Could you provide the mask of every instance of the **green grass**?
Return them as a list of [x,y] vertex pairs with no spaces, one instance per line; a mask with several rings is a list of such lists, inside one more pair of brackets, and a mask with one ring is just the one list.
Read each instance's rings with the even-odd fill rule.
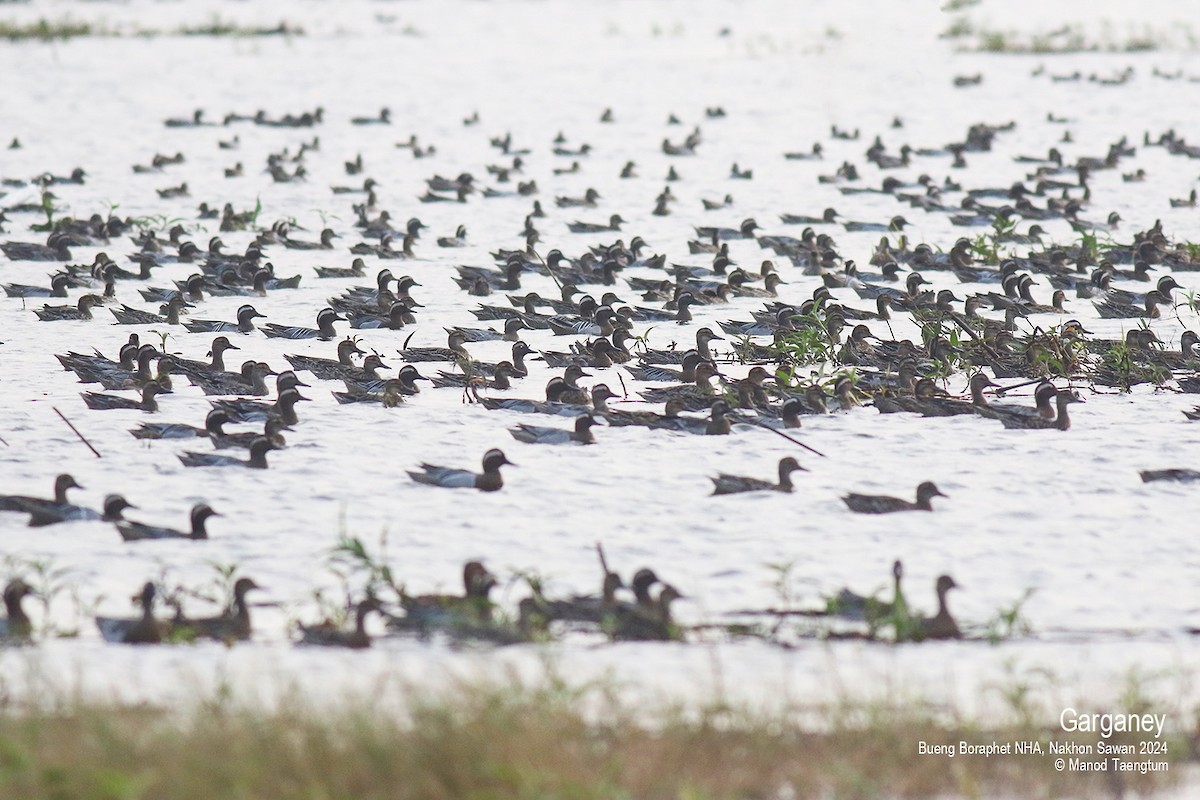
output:
[[[407,692],[402,711],[368,699],[323,698],[319,709],[295,692],[258,711],[219,697],[186,710],[43,699],[38,709],[0,709],[0,796],[28,800],[81,798],[203,800],[214,798],[339,798],[405,800],[523,800],[561,798],[576,800],[703,800],[722,798],[811,798],[1108,797],[1109,774],[1056,772],[1051,756],[948,757],[917,756],[918,741],[942,744],[1030,741],[1070,740],[1053,722],[1038,724],[1026,686],[1012,692],[1012,722],[985,725],[922,701],[835,702],[798,706],[776,712],[751,711],[718,701],[700,708],[637,705],[619,699],[615,687],[604,682],[576,688],[552,676],[532,682],[459,683],[436,695]],[[1170,741],[1170,773],[1126,776],[1126,789],[1146,797],[1176,781],[1187,758],[1184,738]],[[1177,719],[1180,731],[1196,720]],[[1145,687],[1130,685],[1139,700]]]

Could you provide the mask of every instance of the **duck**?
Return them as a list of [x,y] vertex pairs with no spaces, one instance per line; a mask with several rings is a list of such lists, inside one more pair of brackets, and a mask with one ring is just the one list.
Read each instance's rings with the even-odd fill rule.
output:
[[577,595],[568,600],[548,600],[540,596],[522,602],[523,626],[527,628],[530,623],[529,616],[535,616],[545,623],[556,621],[584,623],[603,624],[616,613],[619,603],[615,592],[626,587],[618,573],[606,571],[602,584],[600,595]]
[[32,622],[25,611],[22,604],[25,597],[37,594],[22,578],[15,578],[8,583],[3,592],[3,599],[6,611],[6,617],[0,621],[0,640],[9,643],[31,641],[33,630]]
[[54,494],[53,499],[36,498],[31,496],[19,495],[0,495],[0,511],[26,512],[25,504],[30,503],[37,504],[70,505],[67,493],[71,488],[84,489],[69,472],[57,475],[54,484]]
[[42,309],[33,309],[40,321],[66,321],[89,320],[93,319],[92,310],[95,306],[103,304],[103,298],[95,294],[85,294],[79,298],[75,306],[58,306],[44,305]]
[[270,392],[265,380],[267,375],[276,374],[266,362],[245,361],[240,372],[227,372],[213,373],[201,372],[188,376],[192,384],[200,387],[205,395],[234,395],[243,394],[257,396],[266,396]]
[[152,381],[144,385],[141,390],[141,400],[135,400],[115,395],[91,392],[83,392],[81,396],[89,408],[95,410],[139,410],[149,413],[155,413],[159,410],[156,398],[158,394],[171,393],[156,382]]
[[349,372],[363,369],[353,364],[352,355],[360,355],[364,353],[355,339],[347,338],[339,342],[337,349],[338,359],[331,359],[305,355],[285,355],[284,357],[295,370],[303,370],[311,373],[320,380],[337,380]]
[[893,581],[893,598],[891,602],[879,600],[874,596],[866,596],[847,588],[843,589],[827,603],[827,610],[830,614],[852,620],[866,622],[872,629],[889,620],[896,626],[897,640],[902,640],[907,637],[911,619],[902,589],[903,566],[901,560],[895,560],[892,567]]
[[334,321],[347,321],[344,317],[340,316],[331,308],[326,307],[317,313],[317,329],[297,326],[286,326],[270,323],[263,326],[262,331],[269,338],[282,338],[294,340],[315,338],[325,341],[338,337],[337,333],[333,326]]
[[[642,352],[639,357],[640,361],[645,364],[655,365],[666,364],[681,364],[691,350],[669,349],[649,349]],[[712,329],[707,327],[702,327],[696,331],[696,344],[695,351],[705,360],[711,361],[715,358],[710,346],[711,341],[724,341],[723,337],[716,335]]]
[[448,346],[444,348],[438,347],[422,347],[418,348],[406,347],[398,352],[402,360],[409,362],[438,361],[449,361],[454,362],[461,359],[470,360],[470,356],[464,346],[466,338],[463,334],[452,330],[448,335]]
[[887,232],[892,231],[897,232],[902,231],[904,227],[910,224],[903,216],[896,215],[887,223],[880,223],[856,221],[848,221],[842,223],[844,229],[849,232]]
[[124,510],[135,507],[119,494],[111,494],[106,496],[99,511],[69,503],[60,504],[43,502],[35,503],[27,503],[25,509],[30,515],[28,527],[43,527],[63,522],[80,521],[120,521]]
[[205,527],[206,519],[220,515],[205,503],[197,503],[191,510],[190,515],[191,531],[187,532],[171,528],[155,526],[124,519],[116,521],[115,525],[124,541],[136,541],[154,539],[180,539],[203,540],[209,538]]
[[405,617],[389,617],[388,622],[389,627],[400,630],[444,628],[491,622],[493,604],[489,597],[491,591],[497,584],[496,578],[480,561],[469,561],[464,566],[462,575],[464,588],[463,595],[434,594],[413,596],[402,590],[400,601],[405,613]]
[[1048,419],[1040,415],[1004,415],[999,418],[1006,429],[1056,429],[1062,431],[1069,430],[1071,423],[1067,408],[1070,404],[1083,402],[1082,398],[1075,391],[1055,390],[1054,401],[1057,414],[1053,419]]
[[95,621],[103,639],[108,642],[134,645],[157,644],[163,642],[165,625],[153,617],[153,604],[157,591],[153,582],[146,582],[137,598],[142,608],[142,615],[133,619],[96,616]]
[[954,618],[948,609],[947,598],[949,591],[959,587],[952,577],[948,575],[940,575],[936,581],[936,591],[938,602],[938,611],[934,617],[920,620],[917,633],[918,640],[929,639],[933,640],[962,639],[962,634]]
[[852,512],[867,514],[881,514],[915,510],[932,511],[931,499],[936,496],[946,497],[933,482],[927,481],[920,484],[917,489],[915,502],[887,496],[851,493],[842,497],[843,501]]
[[450,387],[463,388],[468,387],[507,390],[512,388],[510,378],[515,376],[514,367],[510,361],[503,361],[493,366],[490,377],[482,372],[476,373],[472,364],[472,373],[451,373],[440,370],[438,375],[430,380],[435,388],[445,388]]
[[57,273],[51,276],[50,287],[37,286],[9,283],[2,286],[6,296],[23,298],[36,297],[47,297],[64,298],[68,296],[67,290],[73,280],[67,273]]
[[570,232],[575,233],[590,233],[611,232],[620,231],[620,226],[625,222],[619,214],[612,214],[608,224],[581,222],[578,221],[567,223]]
[[298,250],[329,250],[334,248],[333,239],[339,237],[332,229],[326,228],[321,231],[319,242],[313,242],[283,238],[282,243],[286,248]]
[[680,591],[670,584],[663,584],[652,605],[619,606],[611,631],[612,639],[620,641],[670,641],[682,639],[682,633],[671,617],[670,606],[674,601],[685,597]]
[[705,227],[701,226],[693,228],[700,239],[711,239],[715,237],[716,241],[733,240],[747,240],[756,238],[755,232],[761,228],[753,218],[747,218],[736,228]]
[[972,398],[970,402],[943,396],[938,396],[935,384],[928,377],[918,380],[915,387],[915,396],[878,397],[874,405],[882,413],[892,413],[903,411],[919,413],[926,417],[977,414],[981,408],[987,408],[988,404],[983,392],[988,388],[999,388],[986,374],[977,373],[970,378],[969,388]]
[[239,307],[236,316],[237,321],[233,323],[222,321],[196,319],[184,321],[183,325],[190,332],[201,333],[239,332],[247,335],[255,329],[253,320],[257,318],[265,318],[266,315],[259,313],[252,305],[246,304]]
[[255,469],[268,469],[266,453],[280,448],[271,439],[265,436],[258,436],[249,446],[249,459],[243,459],[233,456],[211,453],[198,453],[190,450],[176,456],[185,467],[229,467],[234,466]]
[[347,268],[335,267],[323,267],[319,266],[314,268],[319,278],[344,278],[361,277],[365,275],[366,266],[364,261],[360,256],[353,259],[351,266]]
[[728,435],[732,429],[732,424],[728,414],[732,411],[725,400],[717,399],[711,406],[709,419],[705,425],[704,435]]
[[313,646],[332,647],[341,647],[351,649],[364,649],[371,646],[372,639],[365,629],[365,623],[368,615],[372,612],[381,612],[383,608],[382,604],[376,597],[369,597],[358,603],[355,609],[355,624],[353,629],[347,631],[328,621],[312,626],[300,625],[301,640],[300,644]]
[[595,438],[591,430],[596,423],[596,419],[589,414],[577,416],[573,430],[567,430],[556,428],[521,424],[509,430],[514,439],[525,443],[536,444],[563,444],[568,443],[595,444]]
[[286,447],[286,440],[282,432],[294,430],[280,418],[275,416],[269,417],[265,421],[261,432],[249,431],[233,433],[224,432],[223,427],[227,419],[223,411],[210,411],[210,416],[216,413],[221,421],[216,424],[222,429],[215,432],[210,432],[209,437],[215,449],[239,448],[249,450],[255,440],[261,436],[270,440],[276,449],[282,449]]
[[1200,480],[1200,471],[1190,469],[1173,468],[1169,469],[1143,470],[1138,473],[1144,483],[1160,481],[1189,482]]
[[183,618],[174,623],[175,628],[199,638],[208,638],[222,642],[243,641],[250,640],[252,633],[252,626],[246,595],[251,591],[263,589],[251,578],[239,578],[235,583],[233,589],[233,601],[221,615],[203,618]]
[[487,492],[497,491],[504,487],[500,469],[503,465],[514,465],[500,449],[492,448],[485,453],[482,460],[482,473],[475,473],[468,470],[433,465],[426,463],[420,464],[421,472],[407,471],[410,478],[418,483],[446,488],[473,488]]
[[298,390],[291,388],[280,392],[274,403],[269,403],[245,399],[209,401],[212,407],[225,411],[231,423],[258,422],[266,422],[267,418],[277,417],[289,426],[298,424],[298,418],[295,411],[295,403],[310,399],[301,395]]
[[826,208],[821,216],[789,214],[785,213],[780,215],[781,221],[785,224],[812,225],[831,224],[837,224],[838,212],[832,208]]
[[1056,410],[1052,404],[1058,392],[1057,388],[1048,381],[1042,381],[1035,390],[1035,404],[1033,408],[1011,404],[1003,404],[995,403],[975,409],[976,413],[987,418],[1002,420],[1029,417],[1036,417],[1053,422],[1056,416]]
[[714,485],[713,495],[723,495],[768,490],[789,493],[793,492],[794,486],[791,479],[791,473],[798,471],[808,471],[793,457],[789,456],[781,459],[778,465],[778,484],[772,482],[750,477],[745,477],[723,473],[710,479]]
[[487,341],[501,341],[514,342],[519,341],[519,332],[530,328],[520,317],[514,317],[505,320],[502,332],[491,329],[469,328],[458,327],[446,329],[447,333],[456,332],[462,335],[467,343],[473,343]]
[[227,336],[222,335],[214,338],[207,354],[208,361],[185,359],[175,355],[173,368],[178,372],[190,377],[194,375],[222,373],[227,371],[224,361],[224,353],[230,350],[238,350],[242,349],[231,343]]

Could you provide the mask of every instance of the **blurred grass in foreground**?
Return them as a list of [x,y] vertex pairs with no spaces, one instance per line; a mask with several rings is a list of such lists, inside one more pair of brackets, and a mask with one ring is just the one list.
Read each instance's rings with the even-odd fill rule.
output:
[[[164,798],[371,798],[441,800],[472,798],[609,798],[691,800],[743,798],[1115,797],[1124,792],[1147,797],[1197,772],[1185,738],[1170,741],[1170,772],[1150,775],[1057,772],[1046,746],[1052,736],[1068,741],[1064,733],[1025,720],[985,727],[923,702],[809,705],[778,713],[752,712],[726,706],[645,708],[617,698],[616,688],[602,683],[576,689],[553,677],[529,683],[458,683],[438,694],[404,692],[404,709],[386,709],[368,699],[306,698],[297,692],[277,699],[269,710],[245,708],[220,697],[182,709],[40,700],[36,709],[0,709],[0,798],[43,798]],[[1046,755],[979,757],[917,756],[921,740],[936,744],[1040,739]]]

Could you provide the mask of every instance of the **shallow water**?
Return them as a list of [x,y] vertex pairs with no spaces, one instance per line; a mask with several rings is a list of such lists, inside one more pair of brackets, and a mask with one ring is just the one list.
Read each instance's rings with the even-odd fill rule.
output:
[[[6,556],[51,560],[101,613],[127,614],[130,590],[166,568],[172,579],[203,586],[216,563],[235,564],[266,587],[253,645],[136,651],[103,645],[88,623],[77,640],[46,643],[30,664],[101,691],[156,695],[213,675],[357,683],[390,670],[425,679],[483,664],[536,666],[540,647],[465,653],[408,641],[382,641],[372,654],[313,653],[289,647],[289,620],[314,617],[313,587],[339,588],[326,556],[343,529],[376,547],[382,530],[396,571],[413,591],[456,588],[462,561],[480,557],[501,574],[537,570],[553,593],[592,591],[599,575],[593,548],[598,539],[623,573],[647,564],[689,596],[678,609],[684,622],[717,621],[728,611],[779,604],[768,565],[792,562],[797,603],[814,606],[841,586],[883,587],[893,558],[904,558],[910,602],[930,610],[934,577],[948,571],[964,587],[951,598],[958,619],[973,632],[1029,589],[1032,635],[995,647],[976,642],[908,647],[810,643],[788,653],[753,644],[552,647],[572,674],[608,671],[651,692],[703,693],[714,681],[753,700],[880,686],[880,675],[946,700],[975,703],[1008,674],[1046,665],[1084,697],[1118,694],[1129,671],[1189,673],[1200,655],[1200,603],[1194,586],[1200,557],[1193,524],[1200,500],[1188,485],[1141,484],[1138,469],[1195,466],[1200,431],[1180,414],[1194,399],[1143,387],[1127,395],[1095,395],[1074,409],[1072,431],[1008,431],[980,418],[922,419],[862,409],[805,422],[800,438],[829,457],[819,459],[768,433],[749,429],[721,438],[598,427],[596,447],[532,447],[511,441],[506,426],[566,423],[464,406],[458,390],[424,391],[401,409],[337,405],[321,382],[268,472],[186,469],[173,456],[198,444],[134,441],[126,431],[149,417],[129,411],[89,413],[52,354],[95,347],[112,356],[133,328],[112,325],[105,309],[91,322],[42,324],[16,299],[0,299],[0,484],[4,492],[45,494],[57,471],[73,472],[89,505],[118,490],[140,507],[129,518],[184,527],[190,505],[204,500],[225,515],[210,522],[211,541],[123,544],[110,525],[81,523],[27,532],[19,515],[0,515],[0,548]],[[916,5],[880,20],[875,4],[762,2],[460,3],[89,4],[37,2],[3,11],[11,19],[68,14],[126,28],[205,23],[211,13],[250,24],[299,23],[309,35],[289,38],[103,38],[0,45],[0,141],[19,135],[24,149],[0,151],[3,178],[86,168],[87,184],[55,188],[68,213],[164,214],[197,225],[193,238],[203,244],[216,224],[194,222],[196,204],[264,205],[260,223],[293,217],[310,240],[325,223],[343,235],[331,253],[267,250],[279,275],[303,274],[301,290],[273,293],[257,305],[274,322],[309,325],[326,297],[371,280],[315,280],[312,265],[348,266],[355,196],[333,197],[329,185],[361,183],[341,168],[360,151],[384,209],[429,224],[414,261],[377,264],[419,280],[420,324],[404,331],[364,331],[363,342],[387,357],[414,331],[412,345],[444,345],[443,326],[476,324],[450,277],[456,264],[491,265],[490,250],[518,247],[528,198],[420,205],[425,179],[505,162],[486,140],[511,130],[546,209],[542,247],[572,254],[615,237],[567,234],[564,222],[621,213],[652,247],[677,263],[708,263],[685,252],[692,225],[732,225],[753,216],[771,233],[798,235],[777,213],[816,213],[833,204],[847,219],[909,218],[911,239],[949,247],[964,230],[880,196],[843,197],[815,180],[848,158],[872,187],[885,176],[861,157],[876,132],[890,145],[937,146],[961,138],[972,123],[1018,121],[963,172],[934,157],[889,174],[1006,187],[1028,171],[1010,159],[1058,145],[1066,157],[1102,156],[1110,142],[1174,128],[1187,137],[1193,84],[1152,79],[1152,68],[1200,76],[1200,59],[1180,52],[1046,57],[961,54],[935,36],[949,18]],[[1196,186],[1200,163],[1142,148],[1118,170],[1095,174],[1089,220],[1122,213],[1121,241],[1159,219],[1174,240],[1200,239],[1198,211],[1167,206]],[[515,463],[500,494],[440,491],[412,484],[403,473],[424,461],[476,468],[482,451],[500,445]],[[168,131],[160,121],[202,107],[216,120],[228,111],[295,113],[324,106],[326,123],[308,131],[239,126]],[[838,496],[850,490],[905,495],[927,478],[944,490],[934,513],[875,518],[847,513]],[[795,494],[710,498],[708,476],[721,472],[772,477],[777,459],[792,453],[806,465]],[[260,171],[267,154],[321,136],[305,183],[275,185]],[[654,324],[649,344],[690,343],[698,326],[747,317],[759,299],[699,309],[692,325]],[[283,353],[332,354],[328,343],[273,340],[239,335],[237,356],[283,365]],[[154,420],[200,424],[208,407],[200,392],[179,382]],[[577,175],[553,176],[550,141],[559,130],[595,148]],[[1057,84],[1030,75],[1041,64],[1051,73],[1137,71],[1127,85]],[[1090,302],[1072,299],[1069,313],[1103,338],[1120,336],[1128,321],[1099,319]],[[657,147],[700,124],[705,138],[696,158],[667,158]],[[833,231],[842,254],[864,265],[879,234]],[[672,217],[649,216],[669,165],[682,174]],[[1186,306],[1152,326],[1171,345],[1198,320]],[[50,264],[0,263],[4,282],[41,283]],[[129,165],[181,150],[188,162],[155,175],[132,175]],[[172,330],[169,349],[202,358],[211,336]],[[800,301],[818,284],[784,262],[784,298]],[[599,189],[599,209],[554,209],[553,196]],[[1029,4],[1023,24],[1038,31],[1061,23],[1049,4]],[[241,298],[211,298],[195,316],[231,320]],[[392,146],[413,133],[439,152],[421,161]],[[539,363],[513,396],[538,396],[552,372]],[[471,247],[444,251],[432,240],[465,223]],[[732,242],[734,260],[751,267],[765,256],[753,242]],[[395,116],[390,128],[349,125],[386,104]],[[96,460],[52,412],[57,406],[104,455]],[[562,350],[570,340],[538,331],[525,337],[537,348]],[[782,151],[826,147],[822,162],[783,161]],[[509,345],[485,342],[469,349],[484,361],[507,357]],[[863,129],[862,141],[830,141],[829,124]],[[35,240],[21,215],[5,226],[6,239]],[[153,191],[185,181],[192,197],[161,201]],[[61,626],[76,624],[76,609],[62,596],[53,609]],[[699,200],[729,194],[734,208],[704,213]],[[955,90],[952,75],[984,73],[982,86]],[[1143,166],[1151,177],[1145,184],[1122,184],[1119,173]],[[1116,2],[1088,9],[1130,26]],[[160,269],[151,286],[190,274],[190,267]],[[133,284],[118,284],[119,300],[144,308]],[[732,162],[754,170],[753,181],[728,180]],[[251,234],[222,234],[231,252],[245,248]],[[1042,223],[1061,242],[1073,238],[1065,222]],[[637,161],[639,180],[616,179],[625,161]],[[532,275],[524,285],[552,296],[550,280]],[[29,200],[34,190],[10,190],[0,206]],[[226,181],[221,170],[241,161],[248,176]],[[97,249],[74,248],[73,263],[90,262]],[[589,370],[614,388],[620,370]],[[105,249],[118,260],[133,247],[123,240]],[[511,585],[499,595],[511,607],[523,590]],[[729,117],[705,120],[704,108],[718,104]],[[1045,121],[1048,110],[1072,119],[1066,126]],[[935,283],[962,293],[993,288]],[[1200,289],[1200,279],[1182,275],[1183,290]],[[215,147],[237,133],[240,150]],[[1057,145],[1065,126],[1077,143]],[[864,308],[847,289],[837,299]],[[480,126],[459,123],[478,109]],[[918,335],[900,322],[896,338]],[[597,122],[612,106],[616,124]]]

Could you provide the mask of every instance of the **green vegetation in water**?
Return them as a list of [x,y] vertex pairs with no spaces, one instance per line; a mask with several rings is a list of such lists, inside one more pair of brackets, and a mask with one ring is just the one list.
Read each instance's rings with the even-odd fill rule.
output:
[[1014,234],[1017,225],[1016,220],[997,215],[992,222],[992,233],[980,233],[971,241],[970,250],[978,260],[987,265],[998,265],[1004,257],[1001,252],[1001,244]]
[[306,32],[297,25],[283,21],[270,27],[244,25],[214,17],[207,22],[195,25],[187,25],[172,29],[140,28],[127,29],[102,25],[87,21],[64,17],[59,19],[41,18],[33,22],[25,23],[9,20],[0,20],[0,39],[6,39],[11,42],[23,41],[44,42],[62,41],[82,37],[97,37],[118,38],[130,36],[148,38],[163,36],[245,37],[283,36],[301,36]]
[[69,39],[84,36],[98,35],[101,31],[89,22],[74,20],[67,18],[52,20],[43,18],[31,23],[22,23],[9,20],[0,20],[0,38],[12,41],[33,41],[46,42]]
[[1195,51],[1200,43],[1187,24],[1177,24],[1166,30],[1146,28],[1121,35],[1113,31],[1110,23],[1103,25],[1099,35],[1088,34],[1081,26],[1069,24],[1053,31],[1029,33],[980,27],[963,15],[954,19],[941,37],[953,39],[974,39],[959,48],[965,52],[1008,54],[1064,54],[1088,52],[1130,53],[1169,50]]

